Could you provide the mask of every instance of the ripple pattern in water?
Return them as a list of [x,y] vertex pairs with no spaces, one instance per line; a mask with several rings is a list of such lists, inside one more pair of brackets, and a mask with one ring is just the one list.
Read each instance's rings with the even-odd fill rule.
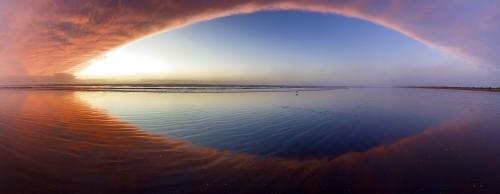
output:
[[294,92],[246,93],[211,93],[195,94],[149,93],[81,92],[76,95],[92,105],[155,134],[164,135],[171,138],[190,141],[196,145],[241,153],[249,153],[264,156],[276,156],[297,158],[310,157],[330,157],[352,151],[363,151],[372,147],[393,142],[403,137],[413,135],[441,122],[463,116],[483,114],[490,110],[500,110],[500,95],[484,93],[426,90],[422,89],[341,89],[326,91],[305,91],[298,94]]
[[[204,102],[193,102],[185,96],[174,103],[163,96],[157,102],[152,96],[139,98],[144,102],[137,107],[127,95],[116,98],[120,107],[110,102],[103,93],[82,97],[81,93],[49,91],[11,91],[0,91],[0,193],[14,194],[19,193],[390,193],[500,193],[500,164],[500,123],[498,119],[498,95],[489,93],[415,90],[405,91],[409,95],[388,91],[346,90],[338,94],[329,93],[327,99],[337,96],[335,103],[316,105],[318,99],[292,104],[281,96],[274,102],[257,98],[222,98],[221,104],[207,106]],[[190,115],[197,115],[190,109],[198,108],[201,114],[212,113],[214,107],[222,108],[226,111],[215,111],[227,118],[234,119],[250,118],[267,119],[280,115],[289,121],[266,124],[267,129],[256,132],[249,130],[245,133],[227,132],[232,137],[269,137],[258,134],[280,126],[273,137],[282,137],[280,133],[291,134],[288,130],[298,130],[285,126],[301,124],[303,116],[313,120],[301,126],[315,126],[300,135],[290,136],[290,139],[300,139],[325,124],[311,115],[334,115],[332,119],[343,120],[337,112],[352,116],[350,101],[361,102],[374,99],[374,102],[359,103],[366,110],[355,118],[383,118],[392,115],[396,118],[406,118],[405,114],[395,116],[403,109],[432,126],[401,135],[388,141],[378,141],[375,146],[359,151],[342,151],[337,154],[326,154],[322,151],[319,157],[294,155],[292,158],[280,151],[262,156],[247,153],[258,152],[251,147],[238,153],[202,146],[184,140],[197,136],[193,132],[170,139],[159,123],[154,124],[160,128],[142,129],[122,121],[128,119],[143,118],[142,122],[155,120],[144,119],[144,113],[164,117],[162,102],[168,104],[175,110],[183,110]],[[318,135],[318,146],[329,142],[331,137]],[[231,105],[233,99],[240,104],[248,104],[247,109]],[[208,122],[217,117],[200,117],[198,122]],[[366,128],[356,132],[353,136],[377,131],[370,131]],[[149,103],[159,109],[139,109]],[[105,112],[120,113],[124,118],[117,118]],[[278,112],[261,115],[262,110],[273,110]],[[375,95],[388,95],[377,99],[365,97]],[[240,145],[257,145],[261,143],[246,142]],[[353,141],[348,139],[337,138],[338,141]],[[337,95],[346,95],[350,98],[341,98]],[[253,122],[245,126],[258,126]],[[212,131],[206,130],[205,134],[210,135]],[[288,95],[286,92],[273,95]],[[123,106],[123,102],[127,102],[129,106]]]

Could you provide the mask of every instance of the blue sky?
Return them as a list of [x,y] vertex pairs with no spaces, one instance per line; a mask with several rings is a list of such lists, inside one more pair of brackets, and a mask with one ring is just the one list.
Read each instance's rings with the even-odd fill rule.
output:
[[337,15],[294,11],[276,11],[272,12],[260,12],[248,15],[238,15],[202,22],[153,35],[134,42],[120,49],[121,56],[144,55],[155,58],[168,68],[170,72],[149,77],[153,79],[211,81],[255,83],[365,85],[422,85],[429,84],[452,85],[460,82],[478,84],[477,77],[487,76],[485,71],[464,59],[423,44],[393,30],[362,20]]

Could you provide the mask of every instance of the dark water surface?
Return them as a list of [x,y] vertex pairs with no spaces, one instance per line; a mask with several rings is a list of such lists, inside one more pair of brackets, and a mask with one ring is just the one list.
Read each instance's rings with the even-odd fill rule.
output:
[[469,91],[414,89],[343,89],[324,91],[223,93],[163,93],[141,92],[62,91],[23,90],[0,90],[0,193],[231,193],[465,193],[500,193],[500,93]]

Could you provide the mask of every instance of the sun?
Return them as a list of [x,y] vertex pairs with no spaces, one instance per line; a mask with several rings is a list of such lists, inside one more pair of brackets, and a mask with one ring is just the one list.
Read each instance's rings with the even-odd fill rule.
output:
[[124,49],[118,49],[105,54],[98,58],[92,59],[85,68],[75,74],[78,77],[84,79],[139,79],[143,78],[160,77],[165,76],[170,73],[172,68],[166,62],[159,60],[155,57],[147,54],[134,52],[128,52]]

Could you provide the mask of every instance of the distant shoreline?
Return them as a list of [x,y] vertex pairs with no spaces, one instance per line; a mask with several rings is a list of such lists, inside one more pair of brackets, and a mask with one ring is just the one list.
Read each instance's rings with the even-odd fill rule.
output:
[[284,92],[313,91],[324,90],[345,89],[349,87],[341,86],[320,86],[272,85],[232,85],[210,84],[49,84],[45,85],[0,85],[0,89],[8,90],[8,89],[31,90],[47,90],[70,91],[100,91],[107,92],[105,91],[114,92],[112,91],[121,92],[153,92],[176,93],[227,93],[234,92],[232,93],[243,92]]
[[103,86],[116,87],[120,86],[131,87],[268,87],[299,88],[325,87],[346,87],[344,86],[340,86],[318,85],[291,85],[269,84],[18,84],[20,85],[13,84],[9,84],[1,85],[0,83],[0,87],[92,87]]
[[[360,87],[338,86],[305,85],[281,85],[237,84],[40,84],[36,85],[0,85],[0,90],[16,89],[25,90],[48,90],[71,91],[85,91],[134,92],[149,92],[182,93],[213,93],[262,92],[279,92],[312,91],[329,90],[355,88],[380,88],[378,87]],[[494,92],[500,92],[500,87],[458,87],[436,86],[402,86],[400,87],[391,87],[395,88],[432,89],[447,90],[477,91]],[[381,87],[384,88],[392,88],[390,87]]]
[[441,87],[423,86],[414,86],[410,87],[401,87],[404,88],[409,88],[432,89],[451,90],[456,90],[473,91],[477,91],[496,92],[500,92],[500,87],[495,88],[493,87]]

